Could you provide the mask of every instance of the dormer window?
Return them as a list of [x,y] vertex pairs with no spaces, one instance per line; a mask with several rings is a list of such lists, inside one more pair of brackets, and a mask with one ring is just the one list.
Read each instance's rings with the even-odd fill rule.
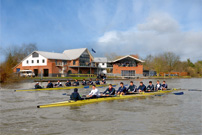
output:
[[39,57],[39,54],[35,52],[33,53],[32,54],[33,59],[35,57]]

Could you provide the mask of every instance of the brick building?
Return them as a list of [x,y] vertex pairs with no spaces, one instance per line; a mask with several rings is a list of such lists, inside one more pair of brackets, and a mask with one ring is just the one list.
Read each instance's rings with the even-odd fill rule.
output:
[[53,77],[54,76],[66,76],[69,74],[97,74],[99,70],[99,66],[98,65],[100,64],[98,60],[94,61],[94,57],[91,54],[87,48],[82,48],[80,49],[76,49],[66,50],[62,53],[58,53],[39,51],[35,51],[33,52],[25,58],[17,65],[13,68],[14,73],[15,72],[19,72],[21,70],[32,70],[35,74],[37,76],[42,73],[44,77],[45,76]]
[[111,63],[113,66],[113,74],[120,76],[134,76],[139,77],[143,76],[143,67],[142,63],[145,61],[140,60],[137,55],[128,55],[123,57],[122,57],[111,62]]

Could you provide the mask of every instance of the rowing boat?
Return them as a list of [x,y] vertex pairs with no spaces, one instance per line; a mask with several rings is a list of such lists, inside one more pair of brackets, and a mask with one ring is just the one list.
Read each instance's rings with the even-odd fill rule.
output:
[[[49,88],[35,89],[28,89],[14,90],[15,92],[28,91],[36,91],[51,90],[68,90],[76,88],[87,88],[91,87],[88,85],[86,86],[77,86],[63,87],[59,87]],[[96,87],[105,87],[109,85],[110,84],[103,84],[99,85],[96,85]],[[115,85],[117,84],[112,84]]]
[[107,101],[114,100],[125,99],[136,98],[141,97],[145,97],[149,96],[162,94],[167,93],[174,92],[172,91],[181,90],[179,89],[173,88],[175,89],[170,90],[166,90],[164,91],[160,90],[157,92],[147,92],[149,93],[142,92],[138,94],[130,95],[123,95],[111,97],[106,97],[91,99],[87,99],[75,101],[69,100],[71,101],[66,101],[53,103],[42,105],[36,106],[39,108],[55,107],[66,106],[75,106],[80,105],[93,103]]

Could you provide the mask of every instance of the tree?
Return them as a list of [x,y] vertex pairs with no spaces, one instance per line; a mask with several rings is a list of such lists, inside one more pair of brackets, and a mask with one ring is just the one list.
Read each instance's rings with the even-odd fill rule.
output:
[[106,52],[105,57],[108,57],[106,58],[110,61],[112,61],[121,57],[123,56],[120,56],[115,53],[107,53]]
[[167,67],[167,71],[169,72],[173,71],[173,70],[179,62],[180,59],[179,56],[172,52],[168,52],[164,53],[164,56],[166,65],[165,66]]

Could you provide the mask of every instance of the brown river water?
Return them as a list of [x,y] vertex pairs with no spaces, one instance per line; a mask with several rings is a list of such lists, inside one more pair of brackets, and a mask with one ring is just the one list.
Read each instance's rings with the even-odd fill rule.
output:
[[[184,88],[184,95],[175,95],[172,93],[166,94],[162,96],[153,96],[145,98],[137,98],[125,100],[116,100],[108,102],[103,102],[91,104],[87,104],[82,106],[68,107],[37,108],[37,105],[63,101],[70,98],[66,96],[62,93],[72,93],[73,90],[41,91],[31,92],[14,92],[14,89],[21,89],[32,88],[35,82],[30,82],[14,84],[1,87],[0,102],[1,111],[0,120],[0,134],[3,135],[80,135],[86,134],[99,135],[107,134],[112,135],[118,134],[125,135],[202,135],[202,91],[190,91],[187,89],[193,89],[202,90],[202,79],[193,78],[191,79],[167,79],[167,81],[169,88]],[[140,81],[143,81],[146,86],[148,83],[149,79],[143,79],[143,80],[133,80],[137,86]],[[87,94],[91,89],[79,89],[79,94]],[[119,83],[120,81],[109,81],[106,83]],[[124,80],[124,84],[129,84],[129,80]],[[100,88],[99,91],[103,91],[107,88]],[[48,83],[44,82],[40,85],[44,86]],[[150,79],[155,83],[157,79]]]

